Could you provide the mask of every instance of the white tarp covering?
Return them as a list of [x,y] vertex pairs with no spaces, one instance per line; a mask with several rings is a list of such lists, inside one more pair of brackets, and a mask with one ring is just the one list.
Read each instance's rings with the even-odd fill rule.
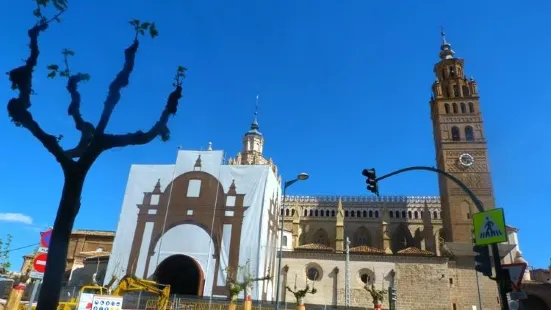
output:
[[[175,165],[135,165],[131,167],[113,248],[106,274],[105,281],[109,281],[113,275],[118,278],[131,273],[139,277],[151,278],[160,264],[166,259],[174,255],[184,255],[193,259],[202,271],[204,279],[203,296],[217,295],[225,285],[225,269],[233,258],[234,264],[244,265],[250,260],[250,269],[254,276],[262,277],[269,273],[275,277],[275,254],[278,206],[280,189],[276,176],[268,165],[223,165],[223,151],[179,151]],[[253,299],[272,299],[274,289],[273,280],[255,283],[252,293]]]

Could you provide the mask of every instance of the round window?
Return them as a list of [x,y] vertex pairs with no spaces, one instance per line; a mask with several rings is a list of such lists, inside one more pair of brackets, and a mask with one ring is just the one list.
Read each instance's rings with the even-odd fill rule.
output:
[[320,279],[320,273],[318,269],[314,267],[309,267],[307,271],[307,278],[312,281],[316,281]]
[[361,274],[360,278],[361,280],[364,284],[368,284],[370,279],[368,274],[366,273],[362,273],[364,274]]

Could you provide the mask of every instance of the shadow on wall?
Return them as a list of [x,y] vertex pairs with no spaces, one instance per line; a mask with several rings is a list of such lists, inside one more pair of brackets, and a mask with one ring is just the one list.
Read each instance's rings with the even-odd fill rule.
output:
[[107,263],[101,262],[97,264],[86,264],[84,267],[78,268],[72,271],[71,276],[69,283],[70,286],[78,286],[92,284],[93,282],[93,277],[96,273],[96,279],[97,283],[103,283],[106,272],[107,267]]

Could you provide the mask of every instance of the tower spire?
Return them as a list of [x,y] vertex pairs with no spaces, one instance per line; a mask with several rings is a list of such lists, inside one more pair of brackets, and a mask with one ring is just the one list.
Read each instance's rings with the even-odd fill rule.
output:
[[446,38],[446,34],[444,30],[444,27],[442,26],[440,27],[441,31],[440,33],[441,35],[442,41],[442,45],[448,44],[447,43]]
[[447,42],[446,38],[446,34],[442,25],[441,28],[441,40],[442,40],[440,49],[440,53],[439,55],[442,60],[447,59],[453,59],[454,57],[455,52],[451,49],[451,44]]
[[[258,131],[259,128],[258,119],[258,113],[259,99],[259,95],[256,95],[255,109],[253,122],[251,124],[251,128],[250,126],[251,131]],[[258,133],[260,132],[256,132]]]

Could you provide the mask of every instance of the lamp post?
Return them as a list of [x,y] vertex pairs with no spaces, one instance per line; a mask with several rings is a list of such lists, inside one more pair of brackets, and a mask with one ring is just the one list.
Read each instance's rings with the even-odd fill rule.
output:
[[286,191],[288,187],[289,187],[298,181],[303,181],[308,179],[309,175],[306,173],[300,173],[296,178],[285,182],[284,183],[282,199],[281,218],[280,239],[278,263],[277,276],[276,301],[276,310],[280,310],[280,300],[281,272],[283,244],[284,221],[285,211],[285,205]]

